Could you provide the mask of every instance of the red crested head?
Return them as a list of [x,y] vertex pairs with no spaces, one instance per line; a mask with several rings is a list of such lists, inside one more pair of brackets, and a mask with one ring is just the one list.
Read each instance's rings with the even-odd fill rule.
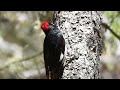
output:
[[47,31],[49,27],[49,23],[46,21],[42,21],[40,26],[43,31]]

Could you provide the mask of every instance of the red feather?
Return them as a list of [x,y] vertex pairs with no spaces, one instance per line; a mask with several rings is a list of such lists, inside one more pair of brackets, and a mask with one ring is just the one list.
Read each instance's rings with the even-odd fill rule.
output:
[[43,31],[47,31],[49,27],[49,23],[46,21],[42,21],[41,26],[40,26]]

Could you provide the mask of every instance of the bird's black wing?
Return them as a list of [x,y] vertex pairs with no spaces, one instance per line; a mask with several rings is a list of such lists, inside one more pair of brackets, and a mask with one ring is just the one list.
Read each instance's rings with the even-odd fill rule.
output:
[[57,36],[58,40],[57,38],[56,49],[56,54],[57,52],[61,54],[57,54],[60,55],[59,57],[63,54],[64,56],[65,46],[65,41],[62,34],[60,33],[58,33]]
[[[54,69],[56,69],[54,73],[54,78],[56,79],[60,79],[62,76],[64,68],[63,63],[64,56],[65,46],[65,41],[61,33],[58,33],[57,36],[57,41],[55,50],[56,56],[55,56],[57,61],[58,61],[56,64],[56,68]],[[62,55],[62,59],[61,57]]]
[[47,78],[56,79],[58,79],[62,77],[63,71],[63,60],[60,60],[60,56],[63,55],[64,57],[65,46],[65,42],[63,37],[61,33],[60,33],[53,35],[49,35],[45,38],[44,43],[44,59],[45,63],[46,73]]

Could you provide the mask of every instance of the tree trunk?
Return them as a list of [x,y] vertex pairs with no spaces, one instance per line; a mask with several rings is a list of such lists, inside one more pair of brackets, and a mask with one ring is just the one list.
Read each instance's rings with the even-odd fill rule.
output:
[[62,32],[65,39],[66,44],[65,49],[65,57],[64,66],[65,64],[64,72],[62,78],[63,79],[97,79],[101,78],[100,71],[99,73],[100,65],[100,57],[102,49],[101,38],[101,24],[102,22],[101,13],[97,11],[56,11],[54,12],[53,23],[57,25],[58,27]]

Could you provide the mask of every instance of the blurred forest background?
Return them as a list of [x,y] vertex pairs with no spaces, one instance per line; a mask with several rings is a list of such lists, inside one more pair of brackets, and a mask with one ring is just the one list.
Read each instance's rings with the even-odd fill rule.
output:
[[[50,21],[52,20],[53,12],[51,11],[0,11],[0,79],[45,79],[45,71],[43,57],[43,43],[45,35],[44,34],[40,29],[39,26],[41,20],[46,19]],[[101,57],[101,73],[104,79],[120,79],[120,31],[120,11],[104,11],[103,14],[103,53]]]

